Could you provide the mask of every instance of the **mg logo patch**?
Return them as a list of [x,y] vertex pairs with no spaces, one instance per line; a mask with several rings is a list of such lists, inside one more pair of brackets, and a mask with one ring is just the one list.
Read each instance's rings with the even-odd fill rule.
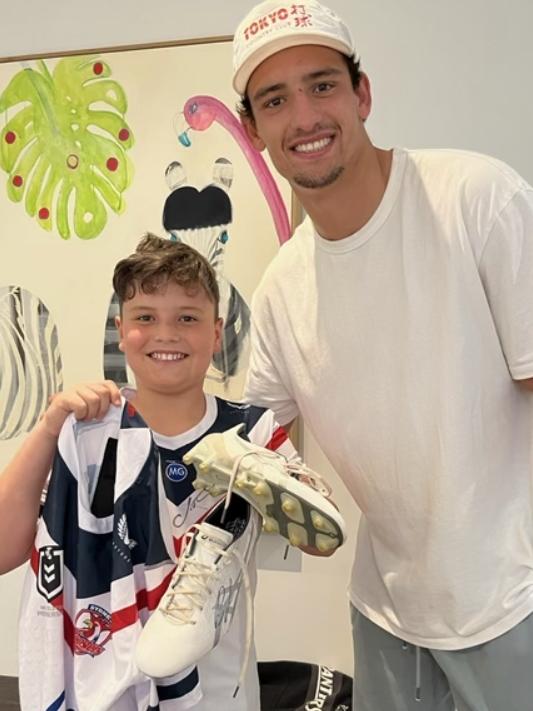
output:
[[180,482],[184,480],[188,475],[188,471],[187,467],[180,462],[174,461],[172,460],[167,463],[165,470],[165,473],[168,479],[173,482]]
[[46,546],[39,549],[39,556],[37,576],[37,590],[49,603],[63,592],[63,550],[57,546]]

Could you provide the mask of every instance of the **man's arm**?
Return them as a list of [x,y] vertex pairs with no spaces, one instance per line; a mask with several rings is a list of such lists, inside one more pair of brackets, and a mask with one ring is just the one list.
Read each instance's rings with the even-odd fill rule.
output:
[[250,350],[250,355],[244,390],[244,400],[249,403],[265,407],[271,410],[275,413],[277,421],[287,430],[299,413],[288,385],[289,378],[279,342],[276,323],[271,314],[273,309],[268,301],[267,295],[262,293],[261,286],[256,291],[252,301]]
[[[511,378],[522,388],[530,390],[533,364],[533,310],[530,306],[533,302],[533,188],[520,184],[518,190],[514,180],[510,187],[516,191],[492,220],[490,230],[484,242],[478,268],[498,338]],[[493,176],[494,184],[487,188],[486,194],[495,200],[498,194],[509,194],[509,186],[506,181],[500,188],[498,176]]]
[[52,464],[60,431],[68,415],[72,412],[78,420],[98,419],[104,416],[111,404],[120,405],[120,393],[116,385],[111,381],[80,386],[70,391],[54,396],[48,408],[37,425],[27,437],[18,451],[0,475],[0,569],[0,575],[19,566],[29,558],[35,535],[42,492]]
[[533,378],[527,378],[529,379],[525,379],[516,381],[520,387],[530,391],[533,391]]

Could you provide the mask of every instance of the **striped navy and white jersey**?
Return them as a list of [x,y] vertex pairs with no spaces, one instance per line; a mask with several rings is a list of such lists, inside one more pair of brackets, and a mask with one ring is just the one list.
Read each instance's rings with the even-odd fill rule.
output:
[[[112,407],[102,422],[78,422],[70,415],[62,429],[22,597],[19,643],[20,692],[23,711],[130,711],[210,709],[212,701],[202,697],[202,675],[195,666],[172,678],[155,681],[143,675],[134,664],[134,648],[141,629],[168,586],[188,528],[203,519],[220,499],[193,488],[194,468],[183,463],[182,456],[207,433],[223,431],[243,422],[249,440],[293,458],[295,451],[270,410],[230,402],[206,395],[206,415],[194,429],[170,439],[151,432],[131,404],[124,400],[121,407]],[[235,686],[235,677],[227,679],[228,689]]]

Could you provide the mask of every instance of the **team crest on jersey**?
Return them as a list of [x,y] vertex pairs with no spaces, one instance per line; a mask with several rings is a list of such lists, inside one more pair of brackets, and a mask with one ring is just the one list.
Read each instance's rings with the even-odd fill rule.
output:
[[173,460],[169,460],[166,465],[165,469],[165,473],[168,479],[173,482],[180,482],[184,480],[188,475],[188,471],[187,467],[180,462]]
[[63,590],[63,551],[60,547],[49,545],[39,549],[39,554],[37,578],[37,590],[48,602],[52,602]]
[[76,616],[75,621],[74,650],[75,654],[82,655],[87,654],[93,657],[100,655],[103,651],[112,634],[111,627],[111,615],[103,608],[95,604],[91,604],[86,608],[80,610]]

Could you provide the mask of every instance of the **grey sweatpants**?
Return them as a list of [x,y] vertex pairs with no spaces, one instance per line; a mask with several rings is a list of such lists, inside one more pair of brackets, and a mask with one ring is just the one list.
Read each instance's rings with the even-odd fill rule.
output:
[[459,651],[447,651],[418,648],[404,642],[377,626],[352,607],[355,666],[353,711],[533,711],[533,615],[506,633],[487,643]]

